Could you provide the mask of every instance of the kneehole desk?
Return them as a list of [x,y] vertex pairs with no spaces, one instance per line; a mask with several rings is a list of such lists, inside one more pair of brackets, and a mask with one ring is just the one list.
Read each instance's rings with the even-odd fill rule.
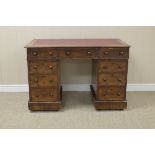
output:
[[42,110],[58,110],[63,107],[62,98],[62,88],[60,80],[60,63],[61,59],[92,59],[92,79],[90,87],[92,98],[95,108],[99,110],[106,109],[110,110],[113,109],[123,109],[127,108],[126,92],[127,78],[128,66],[129,50],[130,46],[124,42],[119,39],[33,39],[29,44],[24,47],[27,48],[28,76],[29,86],[29,100],[28,105],[29,109],[33,111]]

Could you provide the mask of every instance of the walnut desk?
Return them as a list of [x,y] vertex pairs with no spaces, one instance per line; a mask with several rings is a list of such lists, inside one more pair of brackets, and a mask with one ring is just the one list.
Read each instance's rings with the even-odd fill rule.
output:
[[96,109],[125,109],[127,106],[126,95],[127,75],[128,67],[129,49],[129,45],[119,39],[33,39],[29,44],[24,47],[27,48],[28,76],[29,86],[29,100],[28,105],[30,110],[34,111],[41,110],[59,110],[63,106],[62,101],[62,89],[60,77],[60,63],[61,59],[92,59],[92,81],[90,87],[91,92],[94,105]]

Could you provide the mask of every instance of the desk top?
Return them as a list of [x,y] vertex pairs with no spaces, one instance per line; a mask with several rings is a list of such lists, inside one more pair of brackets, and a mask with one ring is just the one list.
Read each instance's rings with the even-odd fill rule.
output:
[[131,47],[126,43],[124,42],[119,39],[35,39],[30,42],[30,43],[25,46],[25,48],[29,48],[42,47]]

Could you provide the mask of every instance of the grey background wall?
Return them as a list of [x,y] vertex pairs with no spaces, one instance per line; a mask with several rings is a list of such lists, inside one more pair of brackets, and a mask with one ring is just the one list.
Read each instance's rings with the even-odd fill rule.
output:
[[[129,66],[128,83],[155,83],[155,27],[34,27],[0,27],[0,84],[27,84],[27,72],[26,53],[26,49],[23,48],[27,43],[33,39],[46,38],[119,38],[131,45],[130,52]],[[89,84],[91,79],[91,60],[63,60],[61,64],[62,71],[62,82],[66,84]]]

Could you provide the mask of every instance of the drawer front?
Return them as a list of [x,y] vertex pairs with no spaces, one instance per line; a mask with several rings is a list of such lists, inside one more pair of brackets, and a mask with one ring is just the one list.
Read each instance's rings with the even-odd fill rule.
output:
[[125,100],[125,87],[99,87],[98,90],[98,99],[101,100]]
[[100,48],[99,53],[99,58],[110,58],[108,59],[113,58],[117,59],[116,58],[122,59],[120,58],[128,58],[129,56],[129,48],[119,48],[115,47],[117,48]]
[[60,58],[96,58],[97,56],[97,48],[60,48],[58,49]]
[[58,84],[58,77],[55,75],[31,75],[30,78],[30,87],[44,87],[57,86]]
[[28,59],[40,59],[45,58],[49,59],[52,58],[56,58],[57,57],[57,53],[56,48],[50,48],[46,47],[48,48],[29,48],[27,49],[28,53]]
[[98,80],[100,86],[101,85],[115,85],[118,86],[116,85],[121,86],[125,86],[126,82],[126,77],[125,73],[101,73],[103,74],[99,74],[99,82]]
[[46,102],[51,101],[57,101],[58,99],[58,89],[56,88],[47,88],[41,89],[35,88],[31,88],[30,95],[31,101],[37,102],[37,101],[39,102],[44,101],[48,101]]
[[127,66],[128,62],[126,61],[121,61],[111,60],[113,61],[107,60],[101,60],[103,61],[99,61],[99,71],[98,69],[99,73],[108,72],[126,72],[127,70]]
[[57,72],[58,66],[56,61],[29,61],[29,73],[32,74],[37,74],[35,73],[42,74],[56,74]]

